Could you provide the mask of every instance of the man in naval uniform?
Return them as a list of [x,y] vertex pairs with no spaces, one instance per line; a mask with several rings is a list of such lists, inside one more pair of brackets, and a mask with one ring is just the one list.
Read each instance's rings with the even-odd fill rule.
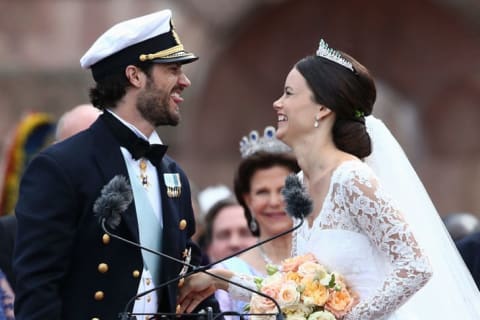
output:
[[[195,227],[188,180],[181,168],[165,154],[166,149],[154,129],[159,126],[176,126],[180,119],[180,105],[183,101],[182,93],[191,83],[182,70],[182,65],[197,60],[195,55],[185,50],[173,28],[170,9],[159,12],[122,22],[112,27],[100,36],[80,60],[81,66],[91,70],[96,85],[90,91],[91,103],[104,112],[90,128],[41,152],[31,162],[22,179],[16,212],[18,227],[14,257],[14,270],[16,274],[16,293],[15,310],[17,320],[49,319],[54,320],[116,319],[124,309],[132,314],[175,313],[178,281],[162,286],[166,282],[177,277],[181,271],[183,264],[148,252],[113,236],[117,236],[192,264],[199,264],[201,254],[191,240]],[[123,178],[133,198],[115,220],[97,205],[105,186],[115,178]],[[218,312],[217,302],[213,299],[206,303]],[[156,287],[160,288],[140,297],[134,296]],[[142,314],[135,319],[147,319]]]

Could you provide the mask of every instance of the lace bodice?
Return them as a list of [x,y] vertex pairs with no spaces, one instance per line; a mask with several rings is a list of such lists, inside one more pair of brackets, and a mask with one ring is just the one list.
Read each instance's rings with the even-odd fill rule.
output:
[[319,261],[331,270],[341,273],[349,285],[360,295],[360,303],[343,319],[383,319],[396,310],[427,282],[431,275],[431,271],[428,259],[424,256],[408,226],[404,221],[396,206],[379,184],[370,168],[362,162],[355,160],[342,163],[332,174],[329,189],[321,210],[310,228],[306,222],[294,235],[294,254],[314,253]]

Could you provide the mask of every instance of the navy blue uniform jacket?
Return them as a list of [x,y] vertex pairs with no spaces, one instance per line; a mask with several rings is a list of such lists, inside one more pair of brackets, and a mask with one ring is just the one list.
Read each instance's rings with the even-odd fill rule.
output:
[[[16,273],[16,293],[15,308],[17,320],[47,319],[51,320],[100,319],[116,319],[129,299],[137,293],[143,264],[140,249],[116,239],[106,237],[93,211],[93,205],[103,187],[117,174],[129,177],[119,144],[100,117],[90,128],[64,141],[49,147],[31,161],[22,179],[16,212],[18,228],[14,258],[14,269]],[[163,252],[181,260],[185,248],[192,247],[192,264],[200,264],[200,250],[189,240],[195,229],[189,184],[185,174],[173,160],[165,156],[163,169],[158,170],[163,214]],[[114,232],[132,241],[139,243],[138,227],[134,201],[122,215],[121,225]],[[160,311],[175,312],[178,283],[175,282],[159,293]],[[165,172],[180,173],[182,192],[179,198],[168,197],[163,178]],[[162,283],[179,275],[182,265],[163,258],[161,270]]]

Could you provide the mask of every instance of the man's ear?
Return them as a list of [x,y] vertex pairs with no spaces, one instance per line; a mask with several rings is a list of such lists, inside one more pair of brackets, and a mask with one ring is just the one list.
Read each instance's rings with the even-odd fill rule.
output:
[[142,70],[137,67],[133,65],[128,65],[125,69],[125,75],[129,81],[132,86],[137,88],[141,88],[146,80],[146,76]]

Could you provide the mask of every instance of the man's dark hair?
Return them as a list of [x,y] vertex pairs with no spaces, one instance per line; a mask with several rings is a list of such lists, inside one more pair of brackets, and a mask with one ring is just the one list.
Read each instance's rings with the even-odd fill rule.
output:
[[[101,110],[108,108],[115,108],[119,100],[123,98],[126,93],[126,89],[131,85],[123,70],[120,72],[109,75],[96,82],[96,86],[90,89],[89,95],[91,103],[96,107]],[[141,69],[150,79],[153,63],[149,62],[144,63],[142,62],[134,65]]]

